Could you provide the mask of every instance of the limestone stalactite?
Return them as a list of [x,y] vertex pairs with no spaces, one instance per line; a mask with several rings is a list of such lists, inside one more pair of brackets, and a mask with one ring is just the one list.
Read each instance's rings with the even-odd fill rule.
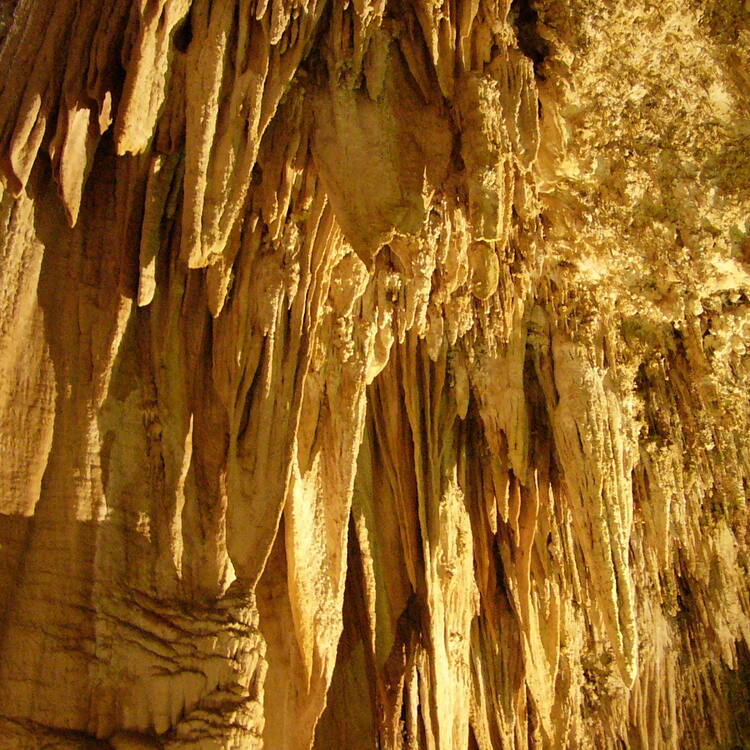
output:
[[750,6],[740,0],[593,0],[0,0],[0,748],[359,750],[529,750],[533,748],[738,748],[750,746],[750,75]]

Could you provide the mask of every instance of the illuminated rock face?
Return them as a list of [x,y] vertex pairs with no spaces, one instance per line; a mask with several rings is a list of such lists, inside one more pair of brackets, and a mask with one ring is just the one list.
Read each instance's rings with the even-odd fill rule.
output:
[[750,6],[738,0],[513,0],[1,0],[0,13],[0,748],[457,750],[750,747],[750,605],[748,517],[750,455]]

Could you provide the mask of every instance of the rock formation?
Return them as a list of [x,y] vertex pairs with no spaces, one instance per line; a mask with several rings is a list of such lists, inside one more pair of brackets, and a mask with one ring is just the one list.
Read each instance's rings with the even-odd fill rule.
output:
[[0,22],[0,749],[514,750],[576,748],[750,748],[750,2],[738,0],[1,0]]

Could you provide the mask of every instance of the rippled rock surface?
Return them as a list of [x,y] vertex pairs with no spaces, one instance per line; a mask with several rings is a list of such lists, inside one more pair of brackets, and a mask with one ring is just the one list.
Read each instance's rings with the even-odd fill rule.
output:
[[0,0],[0,749],[5,750],[338,750],[725,749],[750,747],[750,67],[750,4],[736,0],[114,0]]

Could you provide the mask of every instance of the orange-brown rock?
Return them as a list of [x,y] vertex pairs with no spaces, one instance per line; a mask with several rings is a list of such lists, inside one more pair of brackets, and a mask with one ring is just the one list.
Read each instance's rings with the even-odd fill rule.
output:
[[44,0],[0,1],[0,749],[323,750],[731,749],[750,747],[750,78],[750,3],[738,0]]

